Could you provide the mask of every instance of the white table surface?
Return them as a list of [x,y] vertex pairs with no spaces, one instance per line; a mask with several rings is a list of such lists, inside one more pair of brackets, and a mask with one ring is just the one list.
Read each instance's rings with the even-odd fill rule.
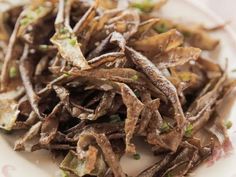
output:
[[211,9],[214,13],[221,17],[224,21],[229,21],[231,22],[230,25],[234,30],[236,33],[236,0],[190,0],[195,2],[200,3],[206,6]]

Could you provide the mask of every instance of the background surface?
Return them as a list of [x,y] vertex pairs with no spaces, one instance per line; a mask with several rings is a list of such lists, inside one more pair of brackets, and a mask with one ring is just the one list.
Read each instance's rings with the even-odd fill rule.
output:
[[206,6],[212,10],[216,14],[221,17],[224,21],[231,21],[230,25],[234,30],[236,33],[236,0],[191,0],[189,1],[194,1],[196,3],[200,3],[202,5]]

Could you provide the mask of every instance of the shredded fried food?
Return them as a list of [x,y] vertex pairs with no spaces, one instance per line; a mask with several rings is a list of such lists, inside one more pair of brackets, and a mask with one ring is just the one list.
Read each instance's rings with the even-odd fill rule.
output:
[[[161,155],[160,160],[139,174],[138,177],[160,177],[175,176],[182,177],[188,174],[212,155],[214,150],[220,147],[225,150],[224,146],[230,142],[226,131],[232,124],[226,124],[217,112],[224,101],[224,97],[230,93],[236,85],[236,81],[228,77],[226,72],[227,67],[223,68],[213,61],[202,57],[201,50],[208,51],[212,50],[219,44],[219,40],[211,38],[208,33],[212,30],[207,30],[199,26],[192,27],[166,19],[153,16],[152,11],[157,11],[168,1],[162,0],[156,2],[147,0],[137,2],[106,0],[102,1],[58,0],[33,0],[26,4],[15,7],[9,5],[9,9],[0,13],[0,62],[1,66],[0,119],[0,129],[7,131],[21,130],[26,132],[15,144],[14,151],[26,151],[30,140],[34,140],[30,150],[34,151],[44,149],[59,153],[65,157],[60,166],[65,172],[76,176],[121,177],[130,176],[121,169],[120,158],[125,155],[137,157],[135,137],[143,139],[149,146],[154,155]],[[212,138],[205,141],[208,134]],[[198,136],[203,133],[204,139]]]

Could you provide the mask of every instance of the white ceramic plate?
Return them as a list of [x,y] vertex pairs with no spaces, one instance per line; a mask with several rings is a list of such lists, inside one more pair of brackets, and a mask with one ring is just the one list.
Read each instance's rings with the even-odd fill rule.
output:
[[[50,154],[45,151],[31,153],[23,152],[13,152],[13,140],[17,138],[17,134],[13,139],[11,135],[0,135],[0,177],[56,177],[59,171],[57,165],[53,163]],[[197,3],[192,3],[188,0],[170,0],[168,4],[163,8],[162,13],[163,16],[173,18],[179,21],[188,22],[193,22],[205,24],[208,26],[213,26],[222,22],[214,13]],[[217,58],[221,64],[225,64],[225,58],[228,58],[229,62],[229,72],[236,67],[236,38],[232,30],[229,27],[213,35],[221,40],[221,46],[210,56],[213,58]],[[229,155],[222,158],[209,167],[207,165],[203,165],[194,172],[193,176],[197,177],[201,177],[205,176],[210,177],[236,177],[236,171],[235,167],[236,159],[236,151],[234,151]],[[150,158],[151,154],[145,151],[145,146],[142,146],[137,150],[142,152],[141,159],[137,161],[126,157],[121,160],[124,171],[129,173],[130,176],[134,176],[142,170],[144,166],[148,166],[155,162],[156,159]],[[236,148],[236,120],[233,118],[236,117],[236,104],[234,104],[232,100],[235,96],[233,93],[228,100],[227,108],[222,112],[222,116],[226,116],[234,122],[229,134],[233,144]],[[231,106],[232,106],[231,110],[227,109]]]

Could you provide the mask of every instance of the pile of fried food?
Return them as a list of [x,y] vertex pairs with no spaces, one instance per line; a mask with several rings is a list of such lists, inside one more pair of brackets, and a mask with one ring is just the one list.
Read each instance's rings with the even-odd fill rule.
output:
[[226,72],[227,66],[223,69],[213,61],[202,57],[200,52],[213,50],[220,42],[208,36],[208,30],[199,26],[192,27],[162,18],[158,18],[158,11],[166,2],[162,0],[155,3],[149,0],[131,2],[108,0],[95,1],[71,0],[34,0],[25,5],[11,6],[0,14],[0,51],[1,73],[0,114],[0,128],[9,132],[26,132],[15,144],[15,151],[25,151],[33,139],[35,143],[28,150],[33,151],[45,149],[65,157],[60,165],[61,169],[76,176],[123,177],[127,176],[121,167],[119,160],[124,155],[132,156],[137,154],[134,137],[138,137],[148,144],[154,155],[159,155],[162,159],[141,172],[137,177],[183,177],[213,154],[215,149],[220,148],[224,149],[224,145],[229,143],[227,132],[227,125],[218,112],[224,103],[224,97],[232,91],[235,81],[228,78]]

